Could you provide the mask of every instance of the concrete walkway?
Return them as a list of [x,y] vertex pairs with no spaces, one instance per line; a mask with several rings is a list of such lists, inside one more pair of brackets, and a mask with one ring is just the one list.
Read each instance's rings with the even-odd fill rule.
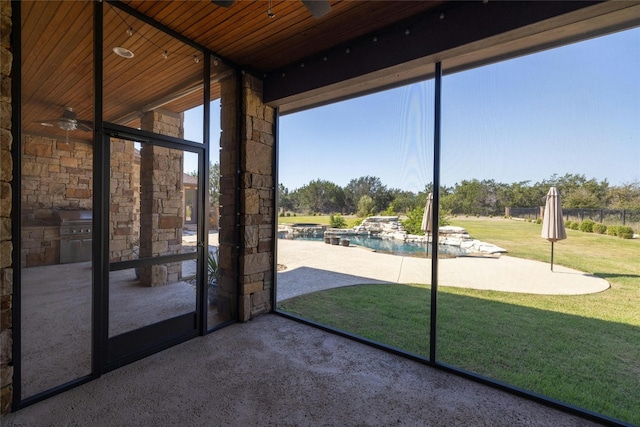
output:
[[[431,259],[408,257],[373,252],[365,248],[352,246],[347,247],[325,244],[321,242],[279,239],[278,244],[278,263],[287,267],[277,274],[278,301],[307,293],[331,288],[362,284],[385,283],[408,283],[429,284],[431,280]],[[579,271],[555,265],[552,273],[549,264],[502,255],[498,258],[488,257],[467,257],[439,259],[438,285],[508,292],[551,295],[577,295],[601,292],[609,288],[609,283],[605,280]]]

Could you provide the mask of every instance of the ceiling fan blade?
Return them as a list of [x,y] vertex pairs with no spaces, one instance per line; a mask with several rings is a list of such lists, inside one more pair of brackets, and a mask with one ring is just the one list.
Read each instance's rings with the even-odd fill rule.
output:
[[331,11],[331,7],[328,0],[302,0],[302,2],[313,16],[317,19],[321,18],[327,14]]
[[38,123],[44,126],[54,126],[57,122],[60,119],[48,119],[44,120],[36,120],[32,123]]
[[212,0],[212,3],[218,6],[227,8],[231,6],[233,4],[235,0]]
[[77,129],[79,130],[88,132],[93,130],[92,124],[93,123],[89,121],[79,120],[77,122]]

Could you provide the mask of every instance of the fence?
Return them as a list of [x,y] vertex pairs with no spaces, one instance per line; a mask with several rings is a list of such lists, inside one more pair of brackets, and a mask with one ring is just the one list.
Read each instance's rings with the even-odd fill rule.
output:
[[[563,208],[563,215],[566,221],[581,221],[589,219],[595,222],[610,225],[624,225],[631,226],[637,232],[640,228],[640,210],[608,209]],[[544,206],[531,208],[523,208],[509,207],[505,208],[505,215],[510,217],[535,219],[543,217],[544,211]]]
[[535,219],[543,217],[544,207],[523,208],[511,207],[506,207],[505,210],[505,216],[509,217],[520,218]]

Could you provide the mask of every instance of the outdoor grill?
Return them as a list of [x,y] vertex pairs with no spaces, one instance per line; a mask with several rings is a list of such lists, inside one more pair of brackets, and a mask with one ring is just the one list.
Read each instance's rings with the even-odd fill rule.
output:
[[91,260],[92,256],[92,211],[86,210],[63,210],[57,212],[60,220],[60,263],[71,263]]

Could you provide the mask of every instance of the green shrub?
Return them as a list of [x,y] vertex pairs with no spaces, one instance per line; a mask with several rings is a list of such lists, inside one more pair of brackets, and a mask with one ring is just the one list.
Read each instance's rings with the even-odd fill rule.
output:
[[542,224],[542,220],[541,218],[537,218],[535,221],[536,224]]
[[618,235],[618,232],[619,226],[613,225],[612,226],[608,226],[606,232],[607,235],[616,236]]
[[207,261],[208,281],[209,286],[216,283],[219,277],[219,270],[217,261],[216,257],[213,253],[209,252]]
[[291,212],[287,212],[286,215],[288,217],[292,216],[291,215]]
[[565,228],[570,229],[571,229],[571,225],[573,224],[572,221],[565,221]]
[[363,195],[358,202],[357,216],[364,218],[368,216],[372,215],[374,207],[375,207],[373,199],[367,195]]
[[579,230],[583,232],[593,232],[593,225],[596,223],[593,221],[588,219],[583,221],[579,224]]
[[579,228],[579,224],[578,222],[575,222],[571,223],[570,229],[574,230],[578,230]]
[[386,210],[381,213],[381,215],[386,216],[396,216],[397,214],[394,210],[392,206],[388,206]]
[[339,214],[334,214],[336,215],[331,214],[329,218],[330,226],[333,228],[347,228],[347,223],[345,219]]
[[356,218],[354,221],[354,227],[357,226],[361,225],[364,220],[364,218]]
[[617,233],[618,237],[625,239],[632,239],[634,234],[632,228],[628,226],[619,226],[618,231]]
[[593,225],[593,233],[601,234],[605,234],[607,227],[606,225],[599,223],[597,223]]

